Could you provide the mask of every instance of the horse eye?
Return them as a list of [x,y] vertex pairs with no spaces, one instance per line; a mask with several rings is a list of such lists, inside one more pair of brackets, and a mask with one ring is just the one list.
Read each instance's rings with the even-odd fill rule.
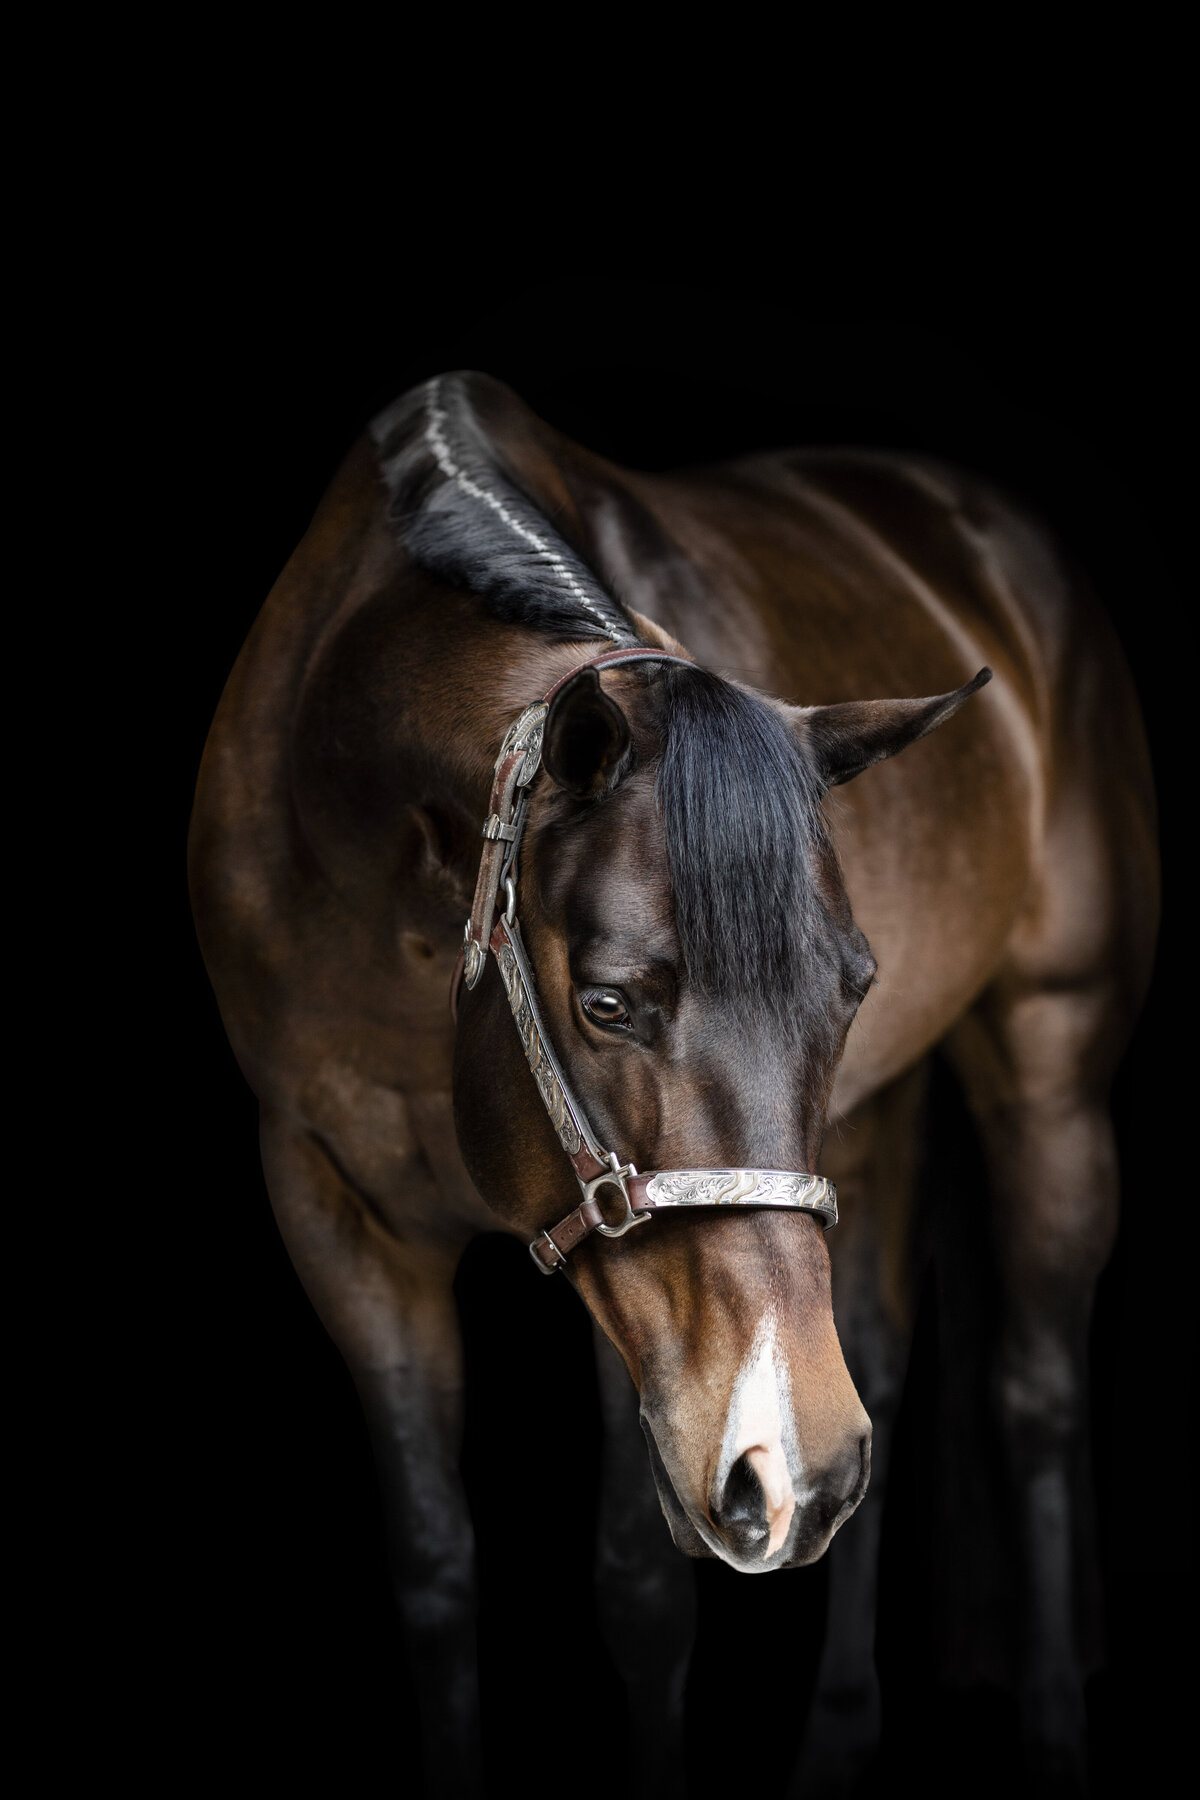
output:
[[587,990],[581,996],[581,1004],[588,1017],[600,1025],[625,1029],[632,1025],[625,1003],[619,994],[605,990]]

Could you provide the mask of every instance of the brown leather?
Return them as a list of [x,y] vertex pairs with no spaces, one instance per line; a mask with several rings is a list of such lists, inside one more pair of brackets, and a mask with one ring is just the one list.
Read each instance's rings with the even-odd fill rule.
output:
[[530,1246],[530,1253],[548,1273],[564,1265],[568,1254],[600,1225],[605,1223],[603,1214],[596,1200],[585,1200],[574,1211],[552,1228],[543,1232]]
[[[470,937],[485,957],[491,915],[495,907],[500,873],[509,845],[502,837],[484,841],[469,921]],[[506,825],[511,819],[517,775],[528,751],[522,746],[501,757],[495,766],[486,819],[498,816]],[[474,985],[476,974],[469,985]]]
[[651,661],[682,664],[686,666],[695,667],[694,659],[651,647],[636,647],[605,652],[579,664],[553,684],[544,696],[545,703],[549,704],[558,692],[578,675],[589,669],[601,669],[622,664],[643,661]]
[[[532,976],[520,937],[518,925],[510,926],[502,914],[495,923],[489,943],[498,965],[503,969],[502,952],[509,949],[529,974],[521,977],[524,1000],[522,1010],[527,1014],[525,1027],[517,1020],[519,1034],[544,1104],[561,1141],[560,1118],[570,1119],[579,1140],[578,1148],[573,1153],[565,1142],[563,1147],[579,1180],[584,1183],[604,1172],[609,1167],[588,1148],[589,1142],[597,1142],[582,1110],[559,1067],[540,1013]],[[561,1107],[548,1101],[536,1065],[544,1057],[554,1086],[561,1098]],[[531,1055],[530,1033],[537,1044],[537,1056]]]
[[449,1006],[452,1023],[457,1025],[458,1010],[464,973],[465,957],[465,945],[459,952],[452,975],[449,993]]
[[601,1162],[590,1152],[585,1144],[581,1144],[580,1150],[569,1158],[576,1175],[581,1183],[589,1182],[608,1171],[608,1165]]
[[648,1186],[657,1170],[627,1178],[626,1187],[630,1197],[630,1208],[635,1212],[657,1210],[660,1204],[648,1196]]

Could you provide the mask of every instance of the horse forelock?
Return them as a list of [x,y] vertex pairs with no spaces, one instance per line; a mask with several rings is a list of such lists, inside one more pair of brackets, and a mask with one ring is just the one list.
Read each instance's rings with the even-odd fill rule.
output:
[[480,596],[493,616],[554,636],[573,639],[600,638],[622,646],[638,641],[633,622],[576,551],[550,523],[538,505],[503,471],[472,404],[467,375],[437,376],[380,414],[369,427],[378,451],[393,528],[415,562],[426,572]]
[[658,681],[664,746],[655,784],[672,879],[676,928],[690,981],[717,1001],[739,1012],[765,1011],[813,1043],[827,1042],[837,1011],[829,1003],[843,972],[843,945],[821,897],[819,871],[834,860],[821,811],[822,785],[784,721],[765,701],[703,669],[664,668]]

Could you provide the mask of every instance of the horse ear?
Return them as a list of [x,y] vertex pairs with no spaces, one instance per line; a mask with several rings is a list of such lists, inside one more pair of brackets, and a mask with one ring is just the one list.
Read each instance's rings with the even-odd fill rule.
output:
[[542,749],[542,764],[557,784],[578,798],[594,797],[616,785],[630,747],[630,732],[624,713],[601,686],[596,670],[586,668],[569,681],[554,698],[546,721]]
[[806,737],[808,749],[827,788],[847,782],[872,765],[894,755],[950,718],[968,698],[993,678],[987,666],[959,690],[934,697],[853,702],[801,709],[795,716]]

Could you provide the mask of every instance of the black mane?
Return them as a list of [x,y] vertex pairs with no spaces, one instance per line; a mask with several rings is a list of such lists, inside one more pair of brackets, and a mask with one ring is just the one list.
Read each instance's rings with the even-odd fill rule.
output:
[[692,982],[734,1010],[761,1007],[810,1038],[821,1036],[831,990],[841,978],[847,950],[821,902],[815,878],[819,854],[830,853],[821,806],[823,786],[784,720],[765,701],[704,669],[665,665],[653,685],[661,697],[661,722],[666,742],[655,787],[666,838],[681,949]]
[[397,535],[419,567],[438,578],[481,596],[493,616],[560,638],[609,640],[621,646],[639,641],[634,624],[579,555],[549,523],[537,505],[504,473],[471,402],[472,375],[459,373],[440,376],[409,392],[370,423],[390,504],[390,518]]

